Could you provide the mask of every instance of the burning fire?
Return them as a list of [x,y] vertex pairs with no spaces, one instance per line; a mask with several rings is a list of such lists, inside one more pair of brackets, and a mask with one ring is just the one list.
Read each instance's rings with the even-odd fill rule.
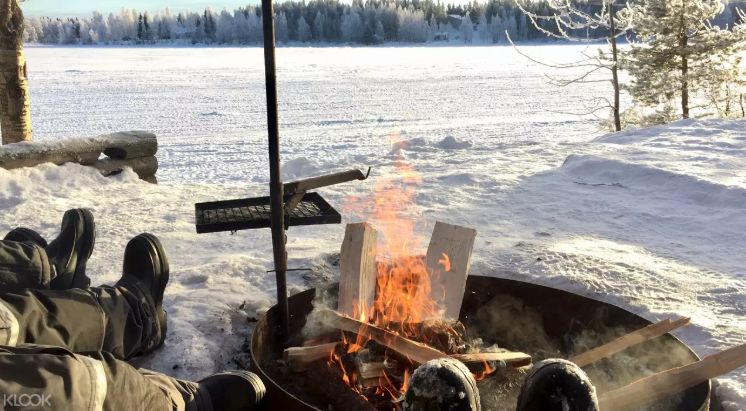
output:
[[[451,270],[452,263],[449,255],[443,253],[438,261],[439,269],[428,271],[424,257],[425,237],[418,232],[418,223],[422,221],[420,211],[415,202],[417,188],[422,182],[422,177],[408,164],[400,158],[395,164],[395,173],[377,179],[373,198],[349,197],[344,209],[346,213],[363,216],[377,228],[379,235],[376,297],[372,307],[361,307],[355,304],[354,317],[365,323],[369,323],[408,338],[428,344],[427,336],[423,334],[422,322],[442,318],[443,309],[440,302],[444,298],[445,290],[432,290],[432,284],[442,284],[437,278]],[[392,400],[398,399],[407,389],[411,370],[406,366],[403,376],[393,376],[386,370],[380,378],[375,395]],[[343,333],[343,346],[348,354],[358,353],[370,342],[363,324],[353,342]],[[330,359],[331,363],[337,364],[342,372],[344,381],[362,395],[363,390],[355,374],[345,367],[339,355],[334,353]],[[494,370],[485,362],[485,371],[475,376],[479,378],[489,374]],[[386,352],[387,359],[395,354]],[[448,332],[458,333],[451,328]],[[394,409],[398,409],[396,404],[392,403]]]

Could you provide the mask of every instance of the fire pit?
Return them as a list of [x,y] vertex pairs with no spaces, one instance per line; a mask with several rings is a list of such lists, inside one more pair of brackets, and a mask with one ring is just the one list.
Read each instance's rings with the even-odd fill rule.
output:
[[[583,343],[595,344],[594,337],[605,339],[650,325],[647,320],[615,306],[564,291],[509,279],[477,276],[469,276],[459,319],[467,328],[479,333],[488,344],[495,343],[507,349],[526,350],[526,345],[550,345],[549,349],[566,358],[584,350]],[[313,368],[301,376],[290,375],[282,364],[284,344],[277,332],[280,327],[277,307],[272,307],[258,323],[251,340],[252,369],[263,378],[268,390],[265,406],[267,410],[329,410],[329,404],[312,384],[302,383],[302,379],[313,381]],[[593,364],[585,369],[600,391],[612,389],[652,373],[684,365],[699,360],[696,354],[677,338],[667,334]],[[676,395],[665,398],[645,408],[652,410],[700,411],[709,409],[710,395],[710,383],[704,382]],[[317,290],[311,289],[289,298],[290,336],[298,335],[312,310]],[[495,386],[480,384],[480,394],[483,399],[483,410],[513,410],[516,403],[498,405],[487,403]],[[496,310],[495,317],[505,317],[506,311],[511,314],[509,325],[491,322],[489,312]],[[515,330],[527,330],[516,336]]]

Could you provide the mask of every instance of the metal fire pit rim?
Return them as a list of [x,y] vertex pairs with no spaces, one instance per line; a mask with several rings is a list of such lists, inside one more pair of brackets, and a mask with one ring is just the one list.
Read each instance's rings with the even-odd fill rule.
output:
[[[295,403],[296,407],[282,409],[288,411],[299,409],[305,409],[317,411],[324,411],[289,392],[265,372],[257,355],[261,349],[257,331],[270,329],[268,323],[270,316],[276,315],[277,308],[275,304],[264,313],[256,324],[250,338],[250,348],[251,370],[257,373],[265,384],[270,398],[276,396],[271,393],[279,394],[284,397],[283,402]],[[514,284],[538,288],[546,291],[567,293],[584,300],[588,300],[614,307],[628,315],[638,318],[648,324],[652,324],[652,322],[643,317],[628,310],[611,303],[599,300],[570,291],[520,280],[500,276],[468,275],[476,280],[497,280],[510,282]],[[712,387],[711,380],[706,381],[707,388],[707,394],[703,402],[698,411],[709,411],[712,398]],[[316,292],[316,287],[294,294],[289,300],[295,300],[303,297],[312,300]],[[693,349],[674,334],[667,334],[668,337],[673,339],[684,347],[697,360],[702,359]],[[265,400],[262,409],[274,410],[277,404],[269,403]],[[293,322],[293,310],[290,310],[291,322]]]

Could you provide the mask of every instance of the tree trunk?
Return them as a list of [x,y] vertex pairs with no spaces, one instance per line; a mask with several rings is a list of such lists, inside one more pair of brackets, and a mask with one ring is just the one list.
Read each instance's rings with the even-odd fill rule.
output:
[[[681,96],[682,118],[687,120],[689,117],[689,93],[687,76],[688,74],[688,59],[686,56],[682,56],[682,67]],[[684,40],[684,44],[686,44],[686,40]]]
[[682,6],[680,34],[679,43],[680,50],[679,50],[682,61],[681,72],[681,97],[682,119],[689,119],[689,100],[688,75],[688,58],[686,49],[688,43],[688,39],[686,31],[684,15],[686,11],[686,3]]
[[610,6],[609,14],[610,18],[610,41],[611,45],[613,62],[612,71],[612,80],[614,91],[614,98],[613,111],[615,131],[621,131],[620,106],[620,90],[618,74],[618,54],[615,23],[614,16],[613,1]]
[[2,144],[8,144],[23,141],[30,141],[32,136],[26,62],[23,50],[23,40],[24,20],[22,12],[17,0],[0,0],[0,124],[0,131],[2,135]]

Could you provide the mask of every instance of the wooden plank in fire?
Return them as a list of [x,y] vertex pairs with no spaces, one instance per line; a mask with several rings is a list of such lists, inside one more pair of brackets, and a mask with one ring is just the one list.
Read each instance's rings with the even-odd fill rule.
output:
[[[532,359],[530,355],[519,352],[502,351],[504,352],[489,352],[465,354],[452,354],[451,357],[460,361],[473,371],[482,372],[484,363],[502,361],[510,368],[518,368],[532,364]],[[321,359],[329,358],[338,343],[337,342],[312,346],[294,347],[289,348],[284,351],[284,357],[286,362],[292,370],[298,372],[305,371],[310,364]],[[364,379],[372,378],[376,376],[365,374]],[[441,353],[444,357],[449,355]],[[412,341],[415,344],[421,344],[416,342]],[[365,368],[366,371],[371,368]]]
[[364,336],[400,354],[415,363],[422,364],[433,359],[447,357],[447,354],[429,346],[412,340],[371,324],[359,321],[336,312],[330,311],[330,319],[333,323],[335,327],[343,331],[349,332]]
[[339,342],[333,342],[314,346],[296,347],[291,347],[284,350],[283,355],[286,364],[295,372],[301,372],[307,370],[310,365],[319,360],[326,358],[330,358],[332,353]]
[[436,301],[440,302],[444,310],[443,318],[456,321],[459,317],[468,274],[471,262],[471,257],[477,231],[474,229],[440,222],[436,222],[426,256],[426,266],[431,276],[432,297]]
[[515,352],[505,351],[503,352],[490,352],[463,354],[453,354],[451,357],[460,361],[466,365],[471,370],[482,371],[481,367],[482,367],[484,363],[499,362],[504,362],[508,368],[518,368],[532,364],[532,358],[530,355],[520,352]]
[[663,398],[677,393],[746,365],[746,343],[706,357],[700,361],[691,364],[661,372],[638,380],[630,384],[603,394],[599,396],[600,409],[606,411],[626,411],[635,409]]
[[689,324],[690,318],[685,317],[674,321],[667,319],[627,334],[620,337],[610,342],[575,356],[569,360],[582,368],[583,367],[631,347],[658,337]]
[[344,239],[341,247],[340,260],[340,277],[338,299],[338,311],[348,316],[359,318],[361,310],[369,310],[373,305],[375,297],[377,268],[376,263],[376,254],[377,232],[369,223],[356,223],[347,225]]

